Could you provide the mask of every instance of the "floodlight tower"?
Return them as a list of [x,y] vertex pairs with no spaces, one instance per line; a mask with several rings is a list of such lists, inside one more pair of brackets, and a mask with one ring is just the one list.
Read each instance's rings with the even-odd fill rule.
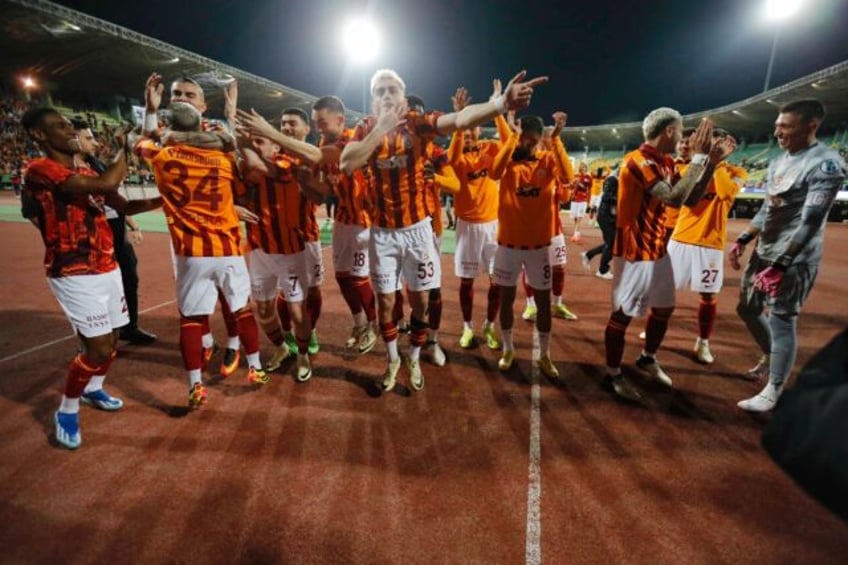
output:
[[367,70],[365,65],[373,60],[378,56],[380,45],[380,36],[379,31],[373,22],[363,18],[351,20],[345,27],[342,35],[345,54],[353,65],[359,67],[362,79],[362,113],[368,114]]
[[765,7],[765,11],[766,19],[772,23],[775,29],[773,42],[764,85],[763,92],[765,92],[769,89],[772,71],[779,39],[781,24],[798,11],[805,0],[766,0]]

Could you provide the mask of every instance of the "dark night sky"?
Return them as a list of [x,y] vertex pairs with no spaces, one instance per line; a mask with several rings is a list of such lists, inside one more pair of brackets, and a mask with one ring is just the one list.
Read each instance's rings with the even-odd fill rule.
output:
[[[62,4],[314,95],[339,94],[352,109],[361,109],[362,70],[350,68],[341,49],[341,28],[350,17],[369,12],[384,32],[382,55],[364,71],[368,76],[378,67],[395,68],[407,82],[407,91],[422,96],[430,107],[449,109],[451,92],[460,84],[468,87],[476,101],[487,99],[493,76],[507,79],[519,69],[552,77],[550,83],[537,90],[532,111],[547,116],[560,107],[569,113],[569,126],[638,120],[650,109],[665,104],[686,113],[709,109],[757,94],[762,89],[775,29],[762,18],[764,0],[665,0],[630,2],[599,0],[568,1],[516,0],[461,1],[391,0],[352,1],[308,0],[181,0],[133,2],[106,0],[59,0]],[[774,87],[848,58],[848,0],[807,0],[801,14],[782,24],[772,83]]]

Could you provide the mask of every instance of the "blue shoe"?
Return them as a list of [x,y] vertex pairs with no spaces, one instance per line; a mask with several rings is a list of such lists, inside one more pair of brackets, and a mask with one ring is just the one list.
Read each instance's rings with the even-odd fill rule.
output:
[[119,398],[110,395],[102,388],[97,390],[82,394],[81,399],[82,402],[96,407],[102,410],[109,411],[116,411],[123,407],[123,401]]
[[65,413],[57,411],[54,416],[56,441],[69,449],[76,449],[82,444],[79,422],[79,413]]

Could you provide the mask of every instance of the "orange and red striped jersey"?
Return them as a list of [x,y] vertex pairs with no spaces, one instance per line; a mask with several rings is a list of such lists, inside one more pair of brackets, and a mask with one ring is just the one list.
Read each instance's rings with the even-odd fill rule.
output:
[[260,217],[258,224],[247,224],[249,249],[260,249],[270,254],[294,254],[304,250],[306,242],[318,241],[320,232],[315,213],[317,206],[304,195],[295,175],[295,169],[301,164],[301,160],[284,152],[275,159],[272,176],[266,176],[257,184],[251,185],[248,194],[251,210]]
[[[747,176],[745,169],[722,162],[716,168],[712,178],[702,198],[693,207],[685,206],[681,208],[677,224],[671,237],[678,242],[723,250],[726,244],[726,236],[727,220],[735,198],[741,189],[741,185]],[[684,168],[679,171],[681,175],[685,172]]]
[[529,160],[517,161],[511,158],[518,136],[513,134],[499,153],[493,169],[494,176],[500,178],[498,225],[498,244],[519,249],[532,249],[547,246],[555,234],[555,197],[557,190],[557,179],[567,180],[569,168],[564,164],[570,161],[560,139],[555,140],[552,150],[537,152],[534,158]]
[[592,177],[586,173],[578,173],[571,185],[572,195],[572,201],[580,203],[589,201],[590,192],[592,185]]
[[[399,229],[413,225],[425,219],[428,215],[425,199],[424,166],[427,160],[426,150],[437,134],[437,120],[442,114],[438,112],[422,114],[411,111],[405,116],[405,124],[384,136],[380,145],[369,158],[366,166],[368,178],[370,182],[369,193],[373,208],[371,220],[376,225],[382,228]],[[368,115],[357,124],[352,140],[361,142],[375,126],[378,118]],[[342,149],[347,142],[339,142]]]
[[652,195],[650,191],[655,184],[662,181],[673,185],[677,179],[674,163],[671,157],[660,153],[650,145],[642,144],[640,148],[625,155],[619,176],[618,196],[616,224],[616,236],[613,248],[613,255],[631,261],[648,261],[660,259],[666,254],[665,239],[666,228],[663,223],[666,207],[662,201]]
[[106,219],[103,206],[105,198],[101,195],[64,193],[60,188],[70,177],[77,175],[97,177],[97,173],[93,169],[86,167],[71,169],[49,158],[40,158],[30,162],[24,178],[24,190],[38,205],[39,227],[45,247],[44,265],[49,278],[107,273],[117,268],[114,252],[113,234]]
[[236,163],[233,155],[216,150],[202,149],[185,145],[161,147],[147,138],[136,145],[136,150],[140,157],[148,160],[155,176],[158,189],[163,198],[163,208],[176,255],[191,257],[242,256],[240,223],[234,207],[234,195],[243,193],[244,188],[238,176]]
[[[340,170],[338,162],[324,167],[325,174],[335,196],[338,200],[335,209],[334,220],[347,225],[358,225],[364,227],[369,227],[371,222],[367,209],[367,180],[362,170],[358,170],[352,175],[346,175]],[[321,137],[318,143],[318,147],[322,147],[330,143],[346,143],[353,138],[354,132],[353,128],[348,128],[343,131],[338,140],[330,142]]]

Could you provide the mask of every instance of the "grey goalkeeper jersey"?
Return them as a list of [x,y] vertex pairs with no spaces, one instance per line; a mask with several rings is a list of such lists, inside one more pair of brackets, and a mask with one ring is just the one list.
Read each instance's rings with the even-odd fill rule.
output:
[[793,263],[819,264],[822,256],[824,226],[832,204],[848,173],[845,162],[837,151],[816,142],[810,147],[795,154],[785,153],[770,162],[767,177],[767,193],[764,204],[751,223],[760,230],[757,252],[761,258],[787,266]]

